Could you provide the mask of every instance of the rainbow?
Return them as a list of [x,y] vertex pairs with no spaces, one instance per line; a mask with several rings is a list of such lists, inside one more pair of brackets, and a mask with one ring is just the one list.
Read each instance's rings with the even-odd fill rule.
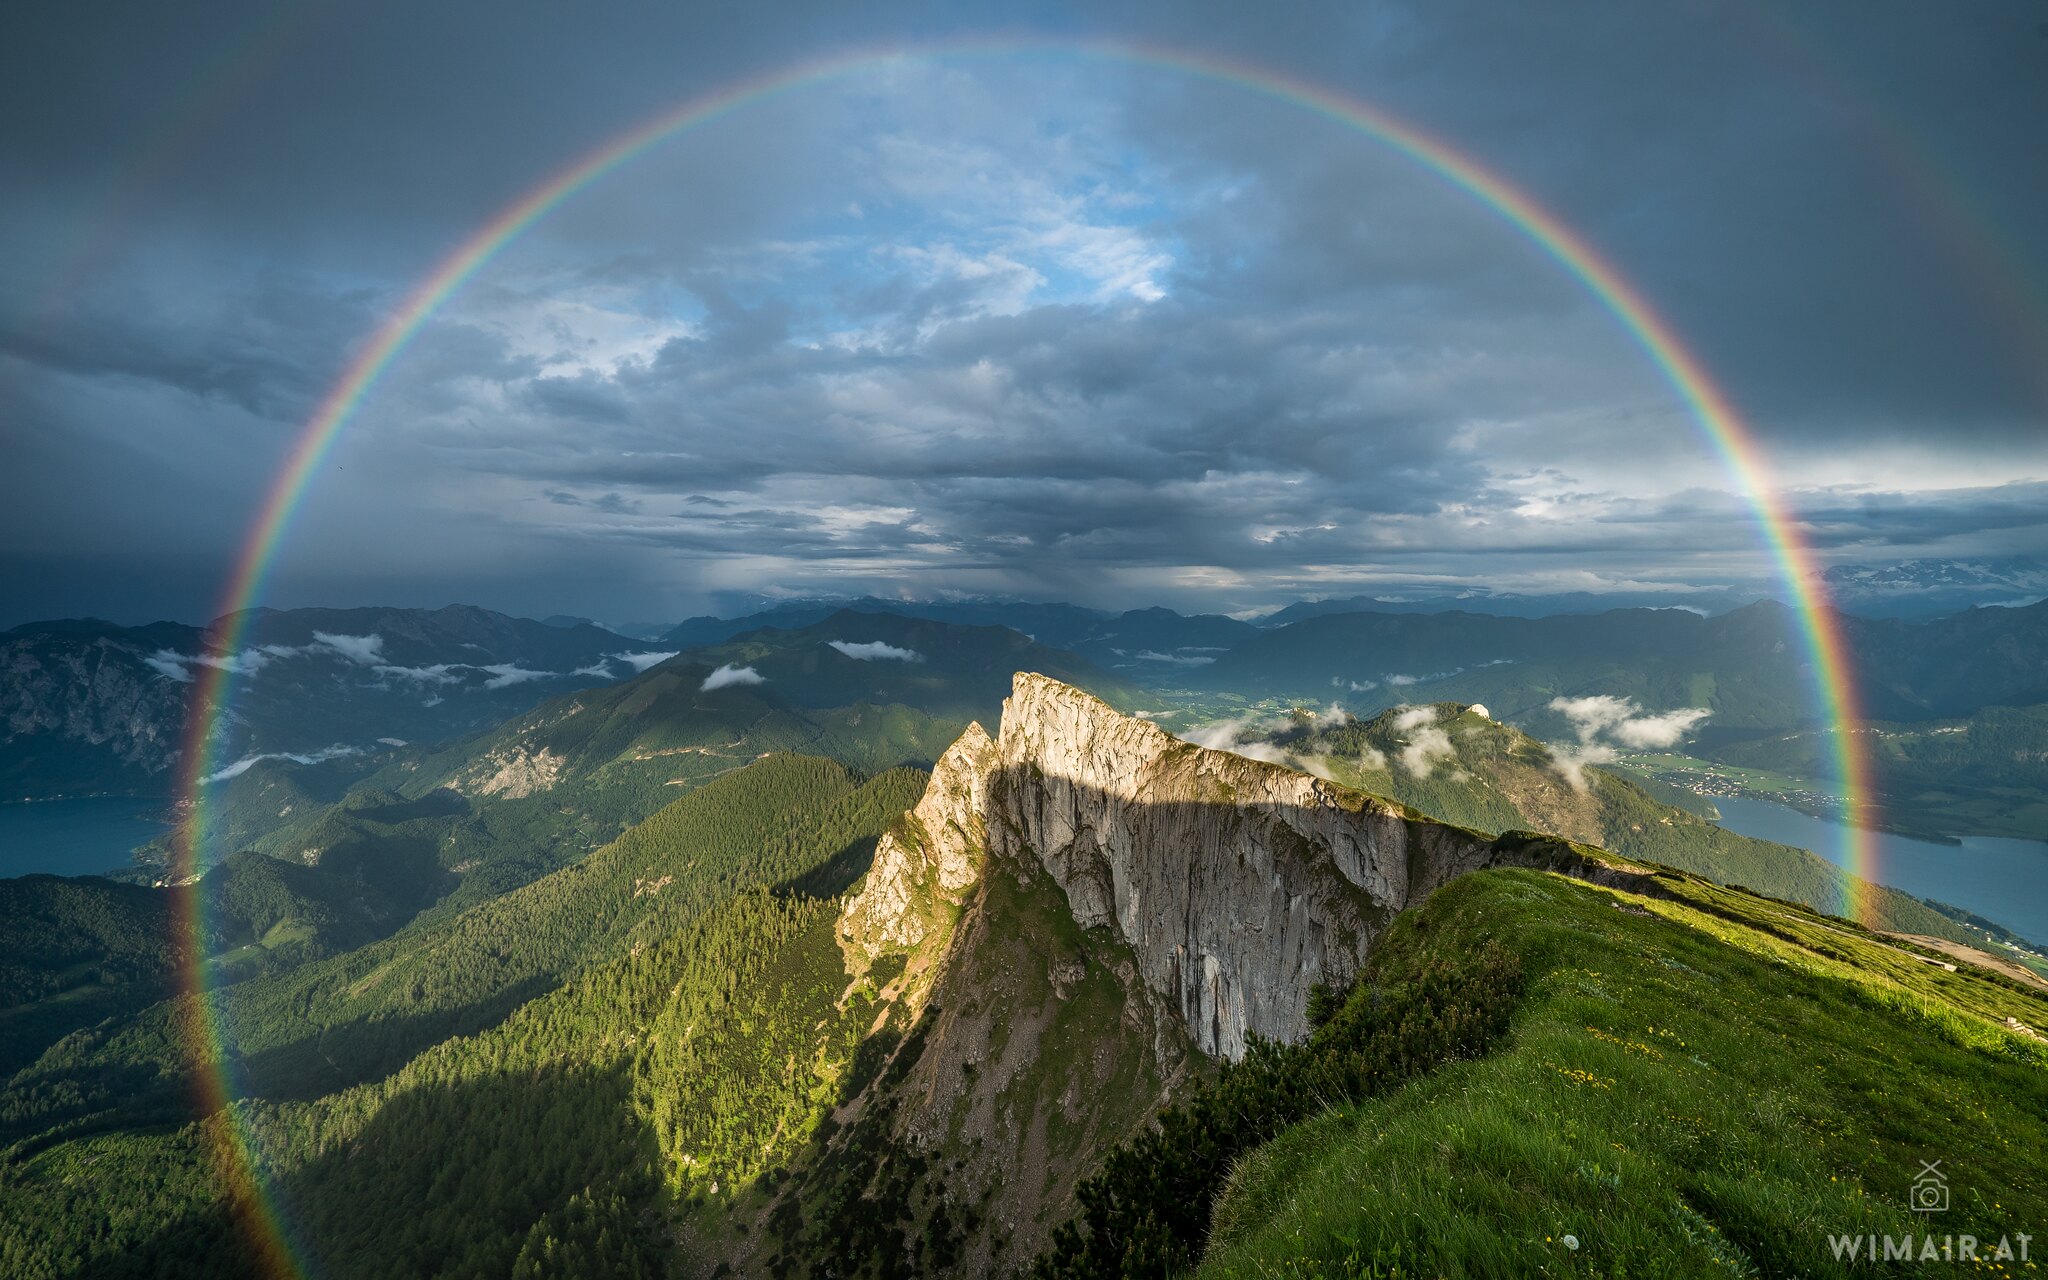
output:
[[[1822,725],[1830,729],[1841,799],[1852,814],[1870,790],[1852,727],[1859,718],[1845,637],[1817,582],[1815,555],[1770,481],[1761,448],[1729,398],[1651,304],[1597,248],[1512,184],[1444,141],[1365,102],[1255,66],[1200,53],[1102,43],[1003,41],[851,53],[785,70],[684,102],[615,137],[520,196],[464,241],[411,290],[361,348],[307,423],[270,491],[232,571],[213,644],[220,655],[236,654],[294,515],[343,429],[387,368],[445,301],[506,245],[563,202],[663,141],[779,95],[895,64],[954,55],[1037,54],[1114,61],[1222,83],[1305,110],[1365,135],[1425,168],[1496,212],[1597,297],[1677,392],[1747,498],[1799,617]],[[203,960],[195,952],[188,974],[204,1113],[228,1112],[232,1157],[240,1166],[237,1204],[269,1267],[279,1275],[304,1274],[280,1217],[257,1176],[261,1152],[233,1109],[223,1024]],[[189,803],[179,855],[188,879],[205,865],[208,820],[204,781],[212,772],[234,684],[226,665],[199,667],[185,755],[184,793]],[[1862,888],[1874,871],[1869,837],[1852,824],[1845,829],[1842,913],[1860,919],[1865,911]],[[195,933],[201,923],[200,895],[193,889],[187,914]]]

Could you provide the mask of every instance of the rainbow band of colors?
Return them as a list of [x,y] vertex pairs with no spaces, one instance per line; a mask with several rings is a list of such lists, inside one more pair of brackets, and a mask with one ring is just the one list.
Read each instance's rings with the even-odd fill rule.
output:
[[[311,417],[265,501],[225,592],[224,626],[213,642],[221,653],[239,652],[244,631],[296,511],[337,438],[382,374],[443,303],[503,247],[565,200],[662,141],[777,95],[900,63],[943,57],[1035,54],[1115,61],[1229,84],[1345,125],[1400,153],[1497,212],[1592,293],[1649,357],[1687,406],[1749,503],[1800,620],[1821,723],[1833,739],[1835,776],[1845,808],[1854,813],[1869,790],[1852,726],[1858,716],[1843,635],[1820,592],[1812,554],[1771,484],[1757,443],[1728,398],[1646,298],[1590,243],[1504,179],[1437,138],[1364,102],[1254,66],[1197,53],[1093,43],[996,42],[857,53],[808,64],[688,101],[618,136],[529,191],[483,226],[421,281],[369,339]],[[224,1063],[231,1061],[203,962],[195,954],[190,973],[204,1113],[227,1112],[239,1203],[267,1266],[278,1275],[305,1273],[259,1174],[258,1154],[230,1104],[236,1093]],[[203,780],[212,773],[232,690],[232,673],[224,667],[201,667],[185,755],[186,870],[204,865],[208,820]],[[1843,913],[1857,919],[1864,913],[1859,888],[1874,870],[1869,840],[1851,825],[1845,829]],[[188,893],[190,923],[198,926],[199,893]]]

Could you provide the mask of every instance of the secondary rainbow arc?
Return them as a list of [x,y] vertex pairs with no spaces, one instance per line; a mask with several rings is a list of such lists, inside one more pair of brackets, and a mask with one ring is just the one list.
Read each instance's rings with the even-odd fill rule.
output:
[[[335,442],[379,377],[441,305],[503,247],[568,198],[663,140],[786,92],[902,62],[963,55],[1038,54],[1116,61],[1224,83],[1301,108],[1363,133],[1436,174],[1498,213],[1593,294],[1616,319],[1682,399],[1747,499],[1796,611],[1843,805],[1853,814],[1868,791],[1864,762],[1851,729],[1858,717],[1846,641],[1819,584],[1813,552],[1771,483],[1760,446],[1730,399],[1643,294],[1592,244],[1515,186],[1446,142],[1368,103],[1255,66],[1202,53],[1101,43],[999,41],[851,53],[793,68],[689,100],[613,138],[519,197],[464,241],[407,294],[359,351],[309,419],[265,499],[228,582],[214,645],[223,655],[237,652],[295,513]],[[234,1107],[222,1015],[211,996],[211,978],[195,946],[186,972],[202,1112],[225,1114],[234,1196],[267,1267],[282,1276],[306,1273],[286,1226],[260,1175],[262,1153]],[[179,855],[185,877],[204,866],[209,824],[204,789],[233,695],[233,673],[225,666],[201,666],[195,685],[182,781],[188,806]],[[1873,873],[1871,841],[1859,827],[1844,827],[1843,914],[1859,919],[1866,908],[1858,889]],[[203,926],[201,894],[190,887],[183,895],[185,922],[196,940]]]

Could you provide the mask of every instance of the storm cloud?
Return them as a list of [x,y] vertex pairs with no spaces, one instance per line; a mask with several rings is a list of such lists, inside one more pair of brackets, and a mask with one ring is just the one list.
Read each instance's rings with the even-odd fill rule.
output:
[[937,47],[806,84],[655,146],[555,207],[449,296],[361,400],[292,526],[272,580],[273,604],[481,602],[533,615],[678,616],[734,592],[982,592],[1243,611],[1301,596],[1479,586],[1524,592],[1776,589],[1773,561],[1738,488],[1678,396],[1605,306],[1511,222],[1410,159],[1322,115],[1212,79],[1111,58],[947,48],[998,29],[1227,52],[1412,119],[1547,205],[1650,298],[1742,409],[1803,533],[1829,562],[2036,553],[2048,535],[2048,264],[2034,226],[2048,224],[2048,170],[2033,161],[2048,103],[2048,40],[2027,4],[1644,7],[1614,2],[1560,16],[1496,5],[1306,5],[1277,24],[1225,5],[1007,9],[797,5],[770,13],[378,5],[251,15],[226,2],[92,15],[53,5],[23,15],[0,77],[0,175],[12,195],[0,246],[0,430],[13,463],[0,477],[0,587],[15,615],[204,616],[301,429],[371,334],[433,266],[522,192],[658,110],[764,72],[855,47]]

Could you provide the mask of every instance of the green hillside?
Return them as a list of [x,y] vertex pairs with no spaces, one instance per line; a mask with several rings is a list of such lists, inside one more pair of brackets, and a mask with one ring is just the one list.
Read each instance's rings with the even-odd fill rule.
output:
[[173,891],[89,877],[34,876],[0,880],[0,1032],[0,1072],[14,1072],[73,1031],[145,1009],[170,996],[191,950],[210,958],[223,979],[277,972],[352,948],[391,931],[408,913],[378,889],[358,879],[243,852],[209,871],[196,886],[202,931],[196,941]]
[[[831,893],[854,876],[880,830],[916,796],[923,775],[901,769],[864,781],[833,761],[777,756],[683,798],[587,860],[466,911],[439,910],[380,942],[231,987],[219,996],[222,1016],[232,1025],[243,1087],[252,1094],[309,1097],[390,1072],[436,1041],[493,1026],[520,1005],[623,950],[662,937],[742,890],[806,878]],[[59,1041],[12,1081],[0,1120],[0,1144],[66,1126],[136,1123],[179,1111],[190,1068],[182,1038],[189,1013],[179,1000]]]
[[[244,1056],[246,1110],[264,1156],[332,1275],[506,1274],[529,1242],[541,1253],[587,1218],[625,1195],[639,1213],[684,1171],[680,1140],[700,1163],[725,1157],[758,1168],[761,1157],[744,1124],[799,1144],[805,1118],[831,1085],[787,1064],[770,1026],[815,1044],[814,1018],[778,1016],[784,1008],[830,1009],[844,982],[829,931],[838,893],[860,874],[876,834],[922,789],[923,775],[899,770],[865,782],[829,760],[775,756],[680,800],[590,859],[479,908],[427,921],[345,957],[237,986],[225,999]],[[139,1274],[217,1274],[233,1231],[204,1165],[222,1119],[179,1125],[177,1008],[166,1004],[126,1028],[75,1037],[13,1080],[7,1094],[8,1176],[0,1181],[0,1220],[13,1224],[0,1265],[9,1275],[58,1275],[81,1263]],[[707,1052],[676,1045],[671,1037],[720,1018],[749,1032]],[[865,1024],[849,1013],[839,1040],[848,1055]],[[73,1174],[112,1155],[107,1176],[80,1183]],[[451,1170],[451,1152],[479,1153]]]
[[[1923,954],[1787,907],[1660,876],[1675,898],[1617,895],[1552,877],[1503,871],[1454,883],[1388,939],[1382,974],[1412,973],[1488,947],[1503,947],[1519,965],[1521,991],[1507,1038],[1491,1055],[1451,1064],[1405,1088],[1358,1091],[1260,1147],[1232,1168],[1210,1217],[1202,1277],[1345,1275],[1839,1275],[1863,1270],[1838,1258],[1835,1237],[1912,1237],[1916,1260],[1927,1236],[1975,1236],[1990,1274],[2031,1274],[2015,1259],[1992,1266],[1992,1252],[2048,1219],[2048,1051],[2030,1030],[2048,1019],[2048,993],[1967,968],[1951,975]],[[1924,1161],[1947,1170],[1948,1212],[1917,1215],[1907,1199]],[[1345,1015],[1356,1015],[1370,988],[1354,993]]]
[[[1953,1170],[1955,1228],[1995,1241],[2048,1211],[2038,1152],[2048,1146],[2048,988],[1699,876],[1602,855],[1603,887],[1527,870],[1470,873],[1398,919],[1353,984],[1312,998],[1310,1038],[1161,1077],[1151,1046],[1186,1033],[1132,997],[1123,943],[1077,924],[1050,878],[996,875],[957,935],[951,922],[912,961],[949,957],[935,986],[895,955],[850,978],[835,923],[881,832],[921,795],[926,775],[902,768],[867,777],[834,760],[778,753],[723,772],[569,865],[473,905],[448,898],[387,937],[252,976],[222,992],[238,1116],[297,1249],[328,1277],[691,1276],[717,1273],[868,1277],[959,1273],[961,1239],[991,1225],[975,1141],[1085,1171],[1073,1224],[1035,1265],[1042,1276],[1566,1274],[1841,1274],[1826,1237],[1919,1230],[1900,1197],[1923,1158]],[[256,1275],[218,1168],[229,1116],[192,1117],[187,1003],[174,999],[72,1025],[0,1092],[0,1273],[27,1277]],[[1557,813],[1683,851],[1698,818],[1616,778],[1580,794],[1510,729],[1439,708],[1467,779],[1432,770],[1433,798],[1479,827],[1558,805]],[[150,951],[161,894],[104,882],[63,882],[65,907],[13,941],[49,957],[44,970],[8,970],[21,1011],[63,1005],[86,973],[107,970],[139,992],[176,957]],[[331,873],[245,854],[221,869],[220,946],[272,939],[280,965],[302,927],[334,942],[350,921],[319,889]],[[971,1077],[1011,1037],[1031,1037],[1033,1067],[1001,1087],[997,1127],[951,1127],[907,1141],[892,1125],[921,1071]],[[1289,749],[1395,751],[1391,723],[1303,723]],[[415,801],[389,791],[353,819]],[[1081,1112],[1052,1103],[1090,1081]]]
[[[355,758],[305,767],[266,762],[216,786],[207,808],[214,849],[251,848],[289,861],[338,865],[420,909],[446,898],[454,906],[472,905],[559,868],[608,842],[685,791],[732,772],[767,753],[794,752],[835,759],[866,773],[930,762],[975,718],[994,725],[1012,672],[1020,667],[1057,672],[1122,705],[1137,705],[1143,695],[1085,662],[1009,630],[842,610],[799,630],[764,629],[675,657],[623,682],[558,697],[492,728],[441,744],[392,750],[368,773]],[[727,667],[751,671],[753,683],[716,684],[712,672]],[[901,653],[912,657],[848,657],[835,642],[862,654]]]

